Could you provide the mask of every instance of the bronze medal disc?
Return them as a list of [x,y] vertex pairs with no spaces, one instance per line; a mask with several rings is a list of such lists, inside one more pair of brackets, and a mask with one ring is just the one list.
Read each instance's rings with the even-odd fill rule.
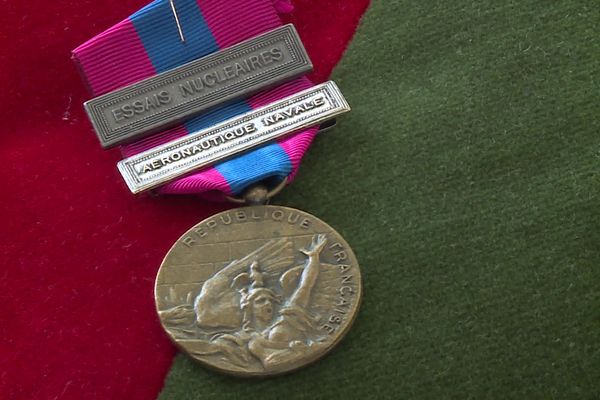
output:
[[160,267],[155,286],[155,300],[162,325],[175,343],[194,358],[219,371],[242,376],[266,376],[289,372],[316,360],[333,348],[349,329],[357,314],[362,294],[361,277],[357,259],[349,246],[336,231],[319,219],[305,212],[280,206],[254,206],[222,212],[206,219],[187,231],[171,248]]

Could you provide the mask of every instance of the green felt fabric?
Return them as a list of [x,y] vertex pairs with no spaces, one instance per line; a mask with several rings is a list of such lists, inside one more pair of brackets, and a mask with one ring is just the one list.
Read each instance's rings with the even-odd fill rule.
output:
[[365,295],[359,318],[346,339],[325,359],[292,375],[266,380],[235,379],[211,372],[182,355],[177,358],[167,380],[161,399],[305,399],[342,398],[519,399],[600,398],[600,122],[600,14],[597,1],[491,1],[456,0],[452,1],[374,1],[345,56],[333,75],[354,109],[332,133],[321,135],[305,160],[297,181],[276,202],[314,213],[338,229],[352,245],[361,262]]

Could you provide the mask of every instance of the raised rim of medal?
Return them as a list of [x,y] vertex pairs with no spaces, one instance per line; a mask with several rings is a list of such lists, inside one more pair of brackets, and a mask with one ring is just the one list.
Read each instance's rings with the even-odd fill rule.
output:
[[177,340],[163,324],[159,314],[157,289],[160,273],[169,255],[177,245],[180,239],[190,232],[195,228],[211,219],[216,218],[235,209],[226,210],[210,216],[199,222],[184,232],[173,244],[169,249],[162,261],[156,276],[154,284],[154,303],[157,316],[163,330],[168,336],[172,343],[190,358],[208,369],[231,376],[242,378],[271,378],[286,375],[310,366],[326,356],[343,340],[354,324],[358,316],[362,304],[363,292],[362,275],[359,262],[352,248],[340,233],[328,224],[319,218],[305,211],[289,207],[276,205],[260,205],[254,206],[242,207],[246,210],[254,208],[275,208],[302,213],[314,219],[329,228],[331,234],[337,235],[347,250],[352,259],[356,261],[356,269],[358,273],[356,300],[352,312],[345,325],[333,338],[329,346],[315,353],[306,359],[300,364],[291,368],[282,370],[257,372],[249,371],[240,371],[225,369],[209,362],[196,357],[189,353],[187,349],[181,344]]

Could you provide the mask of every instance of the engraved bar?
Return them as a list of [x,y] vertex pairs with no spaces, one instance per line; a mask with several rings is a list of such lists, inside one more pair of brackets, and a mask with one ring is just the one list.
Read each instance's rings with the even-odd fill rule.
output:
[[330,81],[300,92],[281,100],[233,118],[211,127],[173,141],[120,161],[117,166],[132,193],[138,193],[158,186],[189,173],[283,136],[311,126],[317,125],[351,110],[334,81]]
[[107,148],[127,143],[174,125],[220,103],[247,96],[264,89],[311,71],[312,64],[293,25],[288,24],[215,53],[117,90],[87,101],[84,106],[103,148]]

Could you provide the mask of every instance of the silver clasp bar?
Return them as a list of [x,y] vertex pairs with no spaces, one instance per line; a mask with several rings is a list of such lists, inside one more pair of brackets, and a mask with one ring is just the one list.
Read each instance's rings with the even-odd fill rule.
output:
[[92,99],[84,104],[86,110],[103,148],[108,148],[121,144],[125,144],[174,125],[212,107],[227,101],[248,96],[259,91],[306,73],[312,71],[312,64],[293,25],[288,24],[215,53],[117,90]]
[[349,111],[350,107],[334,82],[329,81],[287,97],[281,100],[233,118],[216,125],[157,147],[120,161],[117,166],[132,193],[137,193],[153,188],[202,168],[302,129],[317,125]]

